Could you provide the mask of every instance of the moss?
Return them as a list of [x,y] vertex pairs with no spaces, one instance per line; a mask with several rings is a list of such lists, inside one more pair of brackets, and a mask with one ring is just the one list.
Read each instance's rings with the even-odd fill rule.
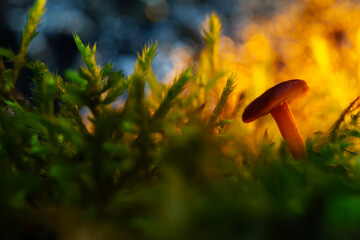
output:
[[[212,66],[208,74],[198,73],[196,68],[191,66],[180,73],[171,85],[162,85],[152,74],[151,63],[156,54],[156,44],[145,46],[136,63],[134,74],[125,77],[121,71],[114,71],[111,62],[102,68],[95,61],[96,47],[85,46],[76,34],[73,38],[86,65],[76,70],[69,70],[64,77],[51,73],[43,63],[25,60],[26,51],[44,8],[45,1],[37,1],[30,11],[29,19],[23,33],[22,47],[18,56],[0,47],[0,56],[14,63],[14,67],[6,69],[0,60],[0,197],[0,239],[32,237],[39,239],[76,238],[91,236],[95,239],[233,239],[246,238],[257,239],[317,237],[330,239],[358,237],[360,181],[359,156],[351,149],[353,140],[360,138],[358,116],[355,109],[344,112],[329,136],[311,136],[307,141],[308,162],[295,162],[287,151],[285,144],[278,150],[265,138],[258,153],[247,147],[246,140],[240,139],[235,129],[237,105],[231,113],[223,114],[227,105],[227,99],[234,89],[234,75],[216,67],[221,24],[215,13],[209,18],[204,37]],[[15,99],[13,88],[20,67],[28,67],[33,73],[34,89],[33,104]],[[229,75],[221,96],[212,98],[216,103],[213,109],[198,96],[216,85],[210,83],[223,75]],[[91,110],[90,127],[81,118],[79,109],[85,106]],[[110,104],[127,93],[125,105],[115,110]],[[55,112],[53,103],[61,99],[61,111]],[[149,82],[151,94],[145,95],[145,82]],[[351,116],[351,121],[344,121],[345,117]],[[240,95],[239,105],[244,96]]]

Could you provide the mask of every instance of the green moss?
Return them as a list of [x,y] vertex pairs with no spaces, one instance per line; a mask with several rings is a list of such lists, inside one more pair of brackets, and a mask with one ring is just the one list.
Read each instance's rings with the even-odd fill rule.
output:
[[[200,89],[208,91],[214,87],[215,80],[226,75],[226,71],[217,69],[217,52],[221,28],[220,19],[214,14],[209,18],[203,34],[212,67],[209,74],[198,74],[197,69],[191,66],[180,73],[171,85],[162,85],[151,71],[151,63],[156,54],[156,44],[145,46],[134,67],[134,74],[126,76],[120,71],[115,71],[111,62],[101,68],[95,61],[96,47],[85,46],[76,34],[74,40],[85,63],[84,67],[66,72],[64,81],[62,77],[54,74],[41,62],[28,62],[25,58],[26,49],[35,33],[37,24],[44,10],[45,1],[36,1],[24,30],[20,56],[0,47],[0,56],[14,63],[14,67],[6,69],[0,57],[0,213],[0,239],[26,238],[29,234],[39,239],[54,238],[73,238],[80,232],[110,239],[220,239],[317,238],[332,239],[359,235],[360,211],[360,158],[351,148],[359,136],[358,113],[351,109],[355,102],[343,112],[330,134],[321,138],[312,135],[307,142],[308,162],[297,162],[291,158],[284,145],[277,151],[269,141],[262,142],[259,153],[252,152],[231,130],[225,131],[225,127],[234,125],[236,119],[223,119],[221,115],[234,88],[234,77],[230,73],[221,95],[211,111],[199,99]],[[14,98],[12,90],[21,67],[28,67],[33,73],[35,106]],[[90,125],[85,126],[78,111],[83,105],[91,109]],[[128,93],[125,105],[116,110],[110,106],[119,96]],[[62,100],[60,111],[55,114],[53,104],[56,99]],[[145,95],[145,86],[148,81],[151,93]],[[351,121],[343,121],[350,115]],[[213,131],[216,126],[222,131]]]

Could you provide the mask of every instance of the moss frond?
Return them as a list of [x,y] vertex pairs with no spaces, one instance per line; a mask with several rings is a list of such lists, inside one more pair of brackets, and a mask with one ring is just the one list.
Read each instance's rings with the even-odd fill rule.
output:
[[85,46],[78,35],[76,34],[74,34],[74,40],[79,51],[86,66],[90,72],[95,81],[98,81],[100,76],[100,69],[96,64],[95,58],[96,48],[96,42],[93,47],[91,49],[89,45]]
[[0,56],[4,57],[8,59],[13,62],[16,61],[17,57],[17,55],[10,49],[0,47]]
[[186,69],[181,73],[179,75],[176,79],[173,84],[168,91],[164,99],[161,103],[159,107],[156,111],[153,116],[153,120],[158,120],[163,118],[170,110],[174,101],[183,90],[187,82],[194,78],[193,67],[190,67]]
[[335,141],[336,137],[337,137],[338,131],[342,122],[343,122],[346,116],[351,113],[354,109],[353,109],[357,102],[358,104],[360,97],[358,96],[355,100],[350,103],[348,107],[345,108],[336,121],[330,129],[329,138],[330,136],[331,141]]
[[29,9],[28,17],[23,31],[22,33],[21,40],[20,49],[16,59],[14,63],[14,83],[16,82],[21,68],[22,68],[25,61],[25,57],[30,43],[34,37],[38,34],[36,30],[40,22],[41,18],[45,11],[46,0],[36,0],[32,8]]
[[206,49],[208,50],[210,59],[210,63],[213,70],[213,71],[217,71],[219,66],[219,48],[222,25],[220,20],[218,16],[214,13],[211,14],[211,15],[207,17],[205,26],[202,29],[202,36],[206,44]]
[[145,73],[149,72],[152,69],[150,69],[153,58],[157,55],[156,54],[157,41],[153,44],[145,45],[142,50],[142,54],[138,53],[138,57],[137,62],[135,66],[135,72],[139,70],[140,69]]
[[103,88],[109,91],[103,101],[102,99],[102,104],[109,104],[113,102],[119,97],[126,92],[126,91],[131,84],[133,80],[133,78],[127,78],[123,75],[122,71],[118,71],[113,73],[112,74],[108,79],[107,81],[107,85]]
[[229,78],[228,78],[225,86],[223,90],[220,98],[211,116],[210,117],[208,124],[211,126],[213,126],[216,122],[222,111],[226,103],[229,96],[234,89],[234,77],[232,73]]

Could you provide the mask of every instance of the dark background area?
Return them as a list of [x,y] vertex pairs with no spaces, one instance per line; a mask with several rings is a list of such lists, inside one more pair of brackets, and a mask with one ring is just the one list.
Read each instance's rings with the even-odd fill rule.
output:
[[[53,72],[63,73],[66,69],[80,66],[81,61],[72,37],[72,33],[77,33],[84,42],[92,45],[97,41],[97,61],[103,65],[110,61],[115,63],[117,69],[121,69],[128,74],[132,72],[134,62],[136,58],[136,52],[140,52],[143,45],[158,40],[158,54],[154,61],[153,66],[156,75],[161,79],[174,67],[169,58],[169,48],[176,46],[184,47],[193,57],[204,46],[200,32],[201,25],[209,13],[215,12],[220,16],[224,26],[223,33],[236,41],[242,41],[236,37],[249,20],[254,18],[271,16],[279,6],[286,4],[286,0],[277,1],[231,0],[187,0],[183,1],[149,0],[48,0],[46,7],[47,11],[39,28],[39,34],[31,43],[28,54],[30,58],[45,62]],[[8,47],[17,52],[22,29],[26,18],[28,8],[33,4],[35,0],[0,0],[0,46]]]

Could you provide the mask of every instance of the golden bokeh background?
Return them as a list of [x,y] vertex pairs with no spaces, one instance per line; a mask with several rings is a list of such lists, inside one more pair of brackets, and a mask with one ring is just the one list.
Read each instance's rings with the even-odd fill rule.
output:
[[[359,80],[360,68],[360,5],[354,2],[345,1],[319,0],[317,1],[299,1],[284,9],[271,18],[261,19],[251,22],[235,40],[225,36],[221,36],[218,52],[218,59],[214,68],[219,71],[224,70],[228,73],[234,72],[236,79],[236,86],[228,105],[228,109],[223,114],[222,118],[230,118],[229,114],[239,103],[239,96],[244,93],[244,101],[240,102],[242,105],[231,128],[236,132],[239,141],[247,142],[252,146],[258,146],[265,134],[272,141],[279,142],[283,141],[275,122],[270,115],[264,117],[251,123],[246,124],[241,121],[241,114],[246,105],[269,88],[280,82],[292,79],[303,79],[308,83],[310,90],[307,96],[292,103],[291,107],[296,121],[305,140],[318,132],[326,134],[342,112],[360,93],[360,84]],[[204,74],[209,74],[211,66],[202,59],[211,58],[209,51],[205,49],[200,55],[199,75]],[[207,104],[212,105],[214,94],[219,96],[228,76],[222,77],[213,93],[205,95]]]

